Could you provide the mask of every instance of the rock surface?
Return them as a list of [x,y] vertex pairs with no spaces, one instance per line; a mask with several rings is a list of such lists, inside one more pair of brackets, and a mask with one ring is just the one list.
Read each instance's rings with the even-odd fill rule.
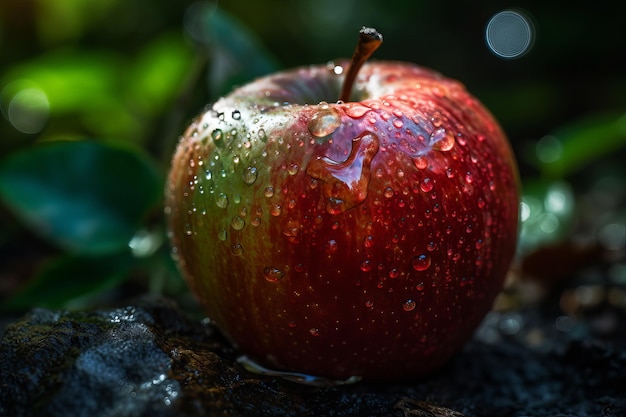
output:
[[[170,301],[163,299],[142,299],[127,307],[93,312],[73,312],[36,309],[8,327],[0,344],[0,416],[225,416],[419,416],[423,417],[496,416],[626,416],[626,319],[622,310],[610,312],[619,325],[608,338],[591,335],[587,325],[537,309],[490,314],[472,342],[447,366],[427,379],[394,385],[355,384],[335,387],[309,387],[276,378],[247,373],[236,360],[237,355],[208,322],[190,319]],[[555,319],[565,321],[555,327]]]

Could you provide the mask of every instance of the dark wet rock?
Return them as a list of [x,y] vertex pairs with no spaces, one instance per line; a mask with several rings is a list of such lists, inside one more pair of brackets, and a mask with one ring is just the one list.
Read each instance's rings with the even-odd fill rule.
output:
[[0,416],[215,416],[417,416],[421,417],[458,416],[626,416],[626,335],[624,311],[611,311],[618,325],[610,335],[596,336],[583,321],[554,326],[556,317],[545,311],[533,310],[491,314],[472,342],[445,368],[423,380],[393,385],[359,384],[336,387],[311,387],[246,372],[236,361],[237,355],[208,322],[190,319],[172,303],[163,299],[143,299],[126,308],[89,312],[72,312],[37,309],[8,327],[0,345]]

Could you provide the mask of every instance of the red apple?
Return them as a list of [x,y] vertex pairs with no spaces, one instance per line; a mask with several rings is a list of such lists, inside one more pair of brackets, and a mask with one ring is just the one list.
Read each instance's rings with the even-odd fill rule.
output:
[[[339,379],[354,377],[379,381],[420,376],[442,365],[469,339],[497,296],[515,250],[518,214],[518,179],[516,165],[506,138],[493,116],[462,85],[431,70],[401,62],[376,62],[363,65],[344,63],[309,67],[273,74],[232,91],[193,121],[183,136],[175,153],[166,192],[173,250],[185,278],[213,321],[240,351],[266,367]],[[349,100],[333,102],[340,94],[346,71],[358,76],[345,87]]]

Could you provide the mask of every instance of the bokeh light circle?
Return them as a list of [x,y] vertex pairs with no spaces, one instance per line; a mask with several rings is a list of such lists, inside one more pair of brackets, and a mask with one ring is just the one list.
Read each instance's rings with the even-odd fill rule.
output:
[[532,48],[535,37],[535,30],[531,19],[526,13],[516,10],[504,10],[491,17],[487,24],[485,32],[485,40],[490,51],[501,58],[510,59],[518,58],[524,55]]

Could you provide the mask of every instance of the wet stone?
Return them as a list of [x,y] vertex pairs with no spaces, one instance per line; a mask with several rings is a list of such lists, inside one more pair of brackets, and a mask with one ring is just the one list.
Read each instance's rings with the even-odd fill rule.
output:
[[[207,320],[191,319],[173,303],[161,298],[142,298],[126,307],[95,311],[66,312],[36,309],[6,327],[0,346],[0,416],[265,416],[326,416],[331,409],[334,416],[522,416],[626,416],[626,315],[623,310],[615,312],[619,326],[610,338],[599,339],[578,323],[572,332],[555,327],[555,311],[523,309],[514,313],[491,313],[470,343],[442,370],[416,381],[379,384],[360,383],[333,387],[308,387],[274,377],[249,374],[237,361],[238,355]],[[503,324],[516,320],[515,331],[502,331]]]

